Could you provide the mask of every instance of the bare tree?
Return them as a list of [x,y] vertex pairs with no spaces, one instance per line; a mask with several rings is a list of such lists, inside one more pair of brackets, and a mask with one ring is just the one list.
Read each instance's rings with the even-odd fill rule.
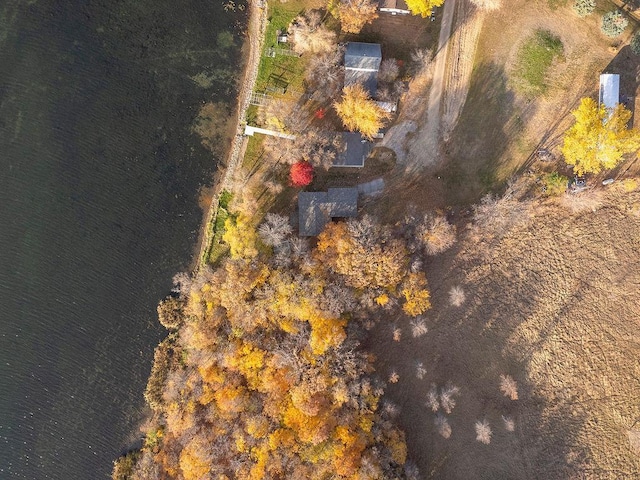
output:
[[331,51],[336,47],[336,34],[321,24],[321,14],[317,11],[310,11],[303,15],[299,15],[292,23],[289,29],[294,51],[301,54],[308,53],[318,54]]
[[393,340],[397,342],[399,342],[401,339],[401,335],[402,333],[400,328],[396,326],[394,326],[392,332],[393,330]]
[[416,338],[421,336],[427,333],[428,329],[426,323],[424,319],[419,317],[414,319],[410,322],[413,337]]
[[492,234],[500,237],[517,225],[524,223],[529,219],[531,210],[531,202],[519,198],[522,194],[522,185],[511,183],[502,197],[499,197],[492,194],[488,194],[483,197],[479,205],[474,206],[474,221],[476,228],[480,228],[484,234]]
[[394,370],[393,369],[389,376],[389,382],[392,383],[397,383],[399,380],[399,374]]
[[416,377],[421,380],[421,378],[422,380],[427,372],[425,368],[424,369],[424,365],[422,362],[418,362],[416,366]]
[[263,242],[267,245],[277,248],[286,242],[288,237],[292,232],[292,228],[286,216],[269,212],[265,216],[264,222],[258,227],[258,232]]
[[306,81],[309,90],[313,91],[314,100],[321,102],[337,97],[342,87],[344,80],[344,69],[341,64],[344,53],[344,47],[338,47],[333,50],[326,53],[313,56],[310,60],[306,72]]
[[500,389],[504,395],[514,401],[518,399],[518,395],[517,382],[509,375],[504,375],[503,373],[500,377]]
[[399,74],[399,69],[398,64],[396,59],[392,58],[387,58],[382,61],[378,73],[378,79],[380,82],[389,83],[394,82],[398,78]]
[[411,52],[412,69],[411,69],[413,74],[416,74],[429,65],[433,57],[433,50],[424,48],[425,49],[417,49]]
[[450,438],[452,431],[448,421],[446,417],[441,414],[437,414],[434,420],[434,423],[438,432],[442,437],[446,439]]
[[491,440],[492,432],[488,421],[486,419],[481,421],[477,421],[475,424],[476,440],[484,444],[489,444]]
[[440,403],[444,411],[448,414],[450,414],[456,404],[455,395],[459,394],[459,388],[449,383],[441,389],[440,396]]
[[504,423],[505,429],[509,432],[513,432],[515,429],[515,424],[514,420],[510,417],[501,416]]
[[[283,163],[292,164],[301,161],[306,161],[317,167],[329,168],[335,159],[340,145],[340,137],[334,132],[320,130],[316,128],[305,127],[304,131],[299,133],[293,141],[282,141],[282,139],[275,137],[267,137],[264,144],[267,149],[277,155]],[[302,123],[295,128],[303,128]]]
[[430,408],[433,412],[437,412],[440,407],[440,403],[439,403],[437,386],[432,383],[428,392],[427,397],[426,406]]
[[383,403],[382,408],[382,412],[389,417],[392,418],[396,417],[399,414],[400,410],[398,406],[394,403],[388,400],[384,400]]
[[465,301],[466,296],[462,287],[460,286],[455,286],[450,289],[449,294],[449,301],[452,306],[460,307]]
[[424,245],[427,255],[435,255],[444,251],[452,246],[456,239],[456,228],[452,225],[442,216],[438,215],[427,214],[424,218],[423,222],[418,228],[418,234]]

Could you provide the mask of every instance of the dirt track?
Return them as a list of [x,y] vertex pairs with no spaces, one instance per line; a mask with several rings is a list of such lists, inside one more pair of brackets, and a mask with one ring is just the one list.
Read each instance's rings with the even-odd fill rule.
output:
[[415,77],[403,105],[403,110],[398,122],[387,135],[382,144],[395,150],[399,161],[410,172],[420,172],[424,167],[438,163],[442,137],[447,138],[454,127],[463,107],[468,90],[477,41],[481,30],[483,15],[472,8],[467,0],[445,1],[437,51],[431,64]]

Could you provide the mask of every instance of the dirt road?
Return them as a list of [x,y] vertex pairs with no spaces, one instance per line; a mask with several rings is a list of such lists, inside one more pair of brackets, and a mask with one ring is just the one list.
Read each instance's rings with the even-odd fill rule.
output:
[[408,94],[404,101],[404,109],[397,124],[391,128],[384,140],[383,144],[396,152],[399,164],[403,165],[408,172],[419,172],[425,167],[436,163],[439,157],[442,137],[446,139],[454,128],[467,96],[476,47],[482,24],[483,15],[471,6],[467,0],[450,0],[445,2],[437,52],[432,62],[414,78]]
[[[421,129],[421,133],[416,140],[409,148],[409,153],[415,152],[419,154],[410,156],[420,160],[416,163],[423,165],[429,163],[429,157],[436,154],[438,149],[440,125],[440,117],[446,66],[447,62],[451,33],[456,5],[456,0],[450,0],[445,2],[437,52],[434,59],[434,67],[433,80],[429,96],[427,112],[427,120],[425,125]],[[429,154],[425,154],[425,152],[433,152]]]

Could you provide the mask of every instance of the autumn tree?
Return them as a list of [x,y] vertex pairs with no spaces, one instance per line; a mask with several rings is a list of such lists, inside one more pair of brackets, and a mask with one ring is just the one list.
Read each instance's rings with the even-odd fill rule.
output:
[[258,236],[255,227],[248,215],[243,213],[235,217],[230,217],[225,220],[225,231],[223,235],[223,241],[229,245],[232,258],[255,258],[258,254]]
[[304,161],[299,161],[290,166],[290,180],[293,186],[300,187],[307,186],[312,182],[313,178],[313,167],[310,162]]
[[305,71],[305,78],[308,89],[313,95],[313,99],[319,102],[335,97],[342,86],[344,81],[344,69],[341,64],[344,56],[344,48],[337,47],[327,53],[316,55],[309,59],[309,62]]
[[339,0],[337,7],[331,9],[336,12],[340,22],[342,31],[348,33],[358,34],[367,23],[370,23],[378,17],[377,9],[379,4],[373,0]]
[[333,104],[339,116],[348,130],[353,131],[358,131],[366,138],[372,139],[384,125],[384,121],[390,119],[390,114],[378,106],[369,96],[362,85],[356,84],[345,87],[341,101]]
[[307,53],[316,54],[320,54],[332,51],[336,48],[336,34],[323,25],[321,14],[317,11],[311,11],[296,17],[289,28],[294,51],[301,54]]
[[444,0],[406,0],[406,4],[413,15],[419,15],[424,18],[428,17],[431,13],[432,9],[436,7],[440,7],[444,2]]
[[597,173],[604,169],[612,169],[621,162],[625,154],[637,151],[640,146],[640,135],[636,130],[627,128],[632,113],[619,103],[613,110],[608,110],[602,105],[598,106],[592,98],[583,98],[578,108],[572,112],[576,123],[565,133],[564,143],[561,149],[567,163],[573,166],[575,173],[579,175],[586,173]]

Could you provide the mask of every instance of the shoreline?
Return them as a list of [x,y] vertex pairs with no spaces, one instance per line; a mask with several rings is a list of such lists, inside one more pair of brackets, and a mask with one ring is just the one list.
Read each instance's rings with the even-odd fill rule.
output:
[[214,174],[213,194],[208,209],[204,212],[197,243],[190,269],[194,274],[204,267],[206,254],[211,247],[213,236],[213,226],[216,220],[221,191],[230,190],[231,181],[239,164],[241,163],[244,144],[247,140],[243,133],[243,128],[250,99],[256,82],[267,23],[267,3],[263,0],[248,0],[249,15],[246,38],[242,50],[248,49],[247,53],[243,55],[246,59],[240,79],[240,85],[234,117],[235,123],[235,131],[229,148],[221,163],[224,167]]

